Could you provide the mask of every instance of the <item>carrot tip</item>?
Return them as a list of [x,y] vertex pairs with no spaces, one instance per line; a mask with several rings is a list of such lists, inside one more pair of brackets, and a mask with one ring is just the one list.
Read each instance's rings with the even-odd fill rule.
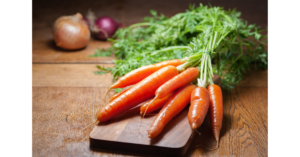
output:
[[215,136],[214,136],[217,142],[219,141],[219,134],[215,134]]
[[105,99],[107,95],[110,90],[111,90],[112,86],[108,89],[108,90],[105,95]]
[[191,125],[193,130],[196,130],[197,128],[197,127],[196,123],[192,123],[192,125]]
[[143,115],[143,119],[145,115],[149,106],[155,101],[156,97],[155,97],[149,104],[146,109]]
[[[195,130],[199,135],[200,137],[201,133],[196,129],[198,128],[194,129],[192,130]],[[194,124],[195,124],[195,123],[194,122]]]

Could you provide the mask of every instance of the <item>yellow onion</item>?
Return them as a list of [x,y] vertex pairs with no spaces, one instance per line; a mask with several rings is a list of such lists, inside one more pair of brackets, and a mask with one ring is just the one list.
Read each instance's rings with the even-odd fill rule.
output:
[[82,16],[79,12],[77,14],[69,16],[62,16],[57,19],[54,24],[53,31],[54,40],[55,40],[57,46],[63,48],[63,49],[72,50],[83,48],[87,45],[90,38],[90,31],[88,25],[83,21]]

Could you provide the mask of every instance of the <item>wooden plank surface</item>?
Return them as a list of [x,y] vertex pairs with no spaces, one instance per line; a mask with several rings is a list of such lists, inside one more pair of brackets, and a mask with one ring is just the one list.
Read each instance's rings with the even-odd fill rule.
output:
[[[138,153],[115,150],[100,149],[92,151],[89,147],[89,135],[92,130],[93,125],[82,131],[82,129],[96,120],[95,116],[98,110],[107,103],[108,99],[114,92],[109,93],[108,97],[104,97],[106,91],[111,83],[108,78],[107,81],[101,81],[99,87],[93,80],[104,76],[95,75],[91,72],[96,70],[95,64],[33,64],[33,107],[32,121],[33,127],[33,156],[152,156]],[[205,124],[200,131],[203,136],[196,135],[185,156],[267,156],[268,141],[267,137],[268,133],[268,92],[266,84],[267,80],[267,71],[251,71],[247,77],[254,78],[259,78],[262,80],[253,79],[249,79],[248,86],[243,85],[234,90],[228,91],[223,90],[224,96],[224,119],[221,134],[220,148],[212,151],[196,146],[203,145],[211,149],[215,147],[215,143],[209,142],[213,136],[206,136],[211,132],[207,118]],[[82,81],[70,81],[73,79],[82,79]],[[58,80],[64,80],[62,81],[54,82]],[[254,83],[257,84],[254,88]]]
[[38,86],[47,86],[70,87],[96,87],[103,86],[108,87],[112,85],[112,81],[113,77],[109,72],[109,74],[97,75],[93,73],[93,71],[97,71],[96,65],[99,65],[106,68],[109,67],[113,67],[113,64],[33,64],[32,68],[32,72],[33,86],[37,87]]
[[[107,67],[113,67],[115,64],[32,64],[33,82],[33,86],[56,86],[65,87],[63,86],[72,87],[85,87],[104,86],[108,87],[108,86],[112,85],[112,76],[110,73],[102,75],[96,75],[92,72],[97,70],[96,65]],[[268,71],[266,70],[262,71],[258,70],[252,70],[246,74],[244,80],[239,83],[238,87],[262,87],[260,86],[268,87]]]
[[[96,151],[89,150],[89,135],[93,127],[89,127],[81,132],[81,130],[89,124],[96,120],[95,115],[99,109],[107,103],[108,97],[105,99],[104,97],[107,87],[33,87],[33,112],[32,116],[33,130],[33,156],[115,156],[119,153],[119,156],[139,156],[143,154],[113,150],[100,149]],[[267,110],[267,87],[240,87],[230,92],[224,92],[224,116],[223,127],[221,133],[220,145],[219,149],[211,151],[197,146],[202,145],[209,148],[214,148],[216,143],[208,143],[209,139],[204,135],[211,131],[209,125],[204,128],[202,127],[200,131],[203,136],[196,135],[190,147],[187,152],[186,156],[267,156],[267,137],[268,133]],[[109,96],[113,95],[110,92]]]

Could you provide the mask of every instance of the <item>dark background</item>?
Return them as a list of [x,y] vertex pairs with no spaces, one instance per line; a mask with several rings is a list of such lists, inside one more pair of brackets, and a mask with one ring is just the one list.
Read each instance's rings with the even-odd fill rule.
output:
[[268,4],[267,0],[213,0],[209,1],[205,0],[139,0],[86,0],[82,1],[78,0],[33,0],[33,28],[47,27],[51,27],[55,20],[59,17],[63,15],[71,15],[79,12],[85,16],[89,8],[94,12],[95,12],[96,16],[101,16],[105,15],[113,17],[117,22],[121,22],[123,25],[127,26],[131,24],[140,22],[144,16],[150,16],[150,9],[156,10],[159,14],[163,14],[169,17],[174,15],[180,12],[184,12],[189,6],[189,4],[194,4],[197,6],[201,3],[205,5],[211,4],[213,6],[223,6],[226,10],[235,8],[242,13],[241,17],[246,20],[251,24],[255,23],[260,26],[264,29],[267,27],[268,22]]

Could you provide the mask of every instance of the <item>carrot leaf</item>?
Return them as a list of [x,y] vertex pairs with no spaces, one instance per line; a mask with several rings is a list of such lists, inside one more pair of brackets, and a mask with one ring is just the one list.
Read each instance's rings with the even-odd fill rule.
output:
[[[100,68],[96,74],[102,74],[109,72],[113,74],[114,81],[131,71],[142,66],[156,63],[167,60],[176,59],[181,59],[189,63],[178,68],[182,70],[190,66],[200,67],[203,61],[201,53],[207,52],[210,55],[204,59],[210,58],[212,64],[208,64],[213,69],[205,69],[221,76],[222,80],[222,85],[227,89],[233,88],[242,80],[245,73],[253,68],[262,69],[266,69],[268,64],[268,55],[265,46],[267,39],[266,31],[261,29],[254,24],[249,24],[244,20],[240,18],[241,13],[233,9],[225,10],[221,7],[211,6],[205,6],[201,4],[197,7],[194,5],[190,5],[188,10],[177,14],[171,17],[167,17],[153,10],[150,11],[151,17],[145,17],[141,23],[137,23],[125,28],[118,29],[115,35],[115,39],[108,39],[112,42],[112,46],[106,50],[96,50],[92,57],[97,57],[110,56],[113,52],[117,60],[114,60],[115,66],[109,70]],[[205,84],[211,82],[211,78],[206,79],[203,75],[203,81],[206,80]]]

